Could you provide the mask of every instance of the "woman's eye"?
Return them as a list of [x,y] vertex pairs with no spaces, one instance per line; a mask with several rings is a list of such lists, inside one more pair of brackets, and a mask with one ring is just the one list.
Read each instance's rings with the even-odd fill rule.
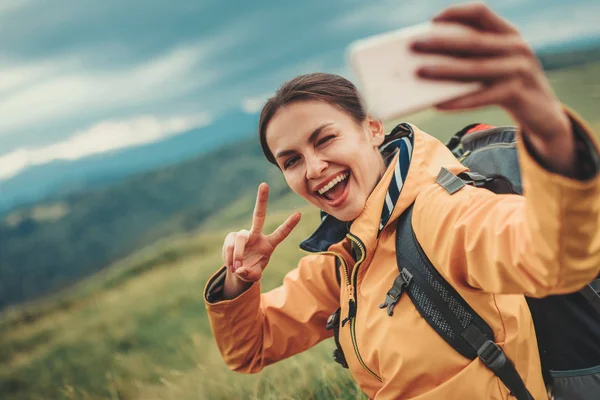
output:
[[299,157],[297,156],[296,156],[289,158],[284,164],[284,169],[286,169],[294,165],[299,159]]
[[335,137],[334,135],[328,135],[317,142],[317,145],[321,145],[327,142]]

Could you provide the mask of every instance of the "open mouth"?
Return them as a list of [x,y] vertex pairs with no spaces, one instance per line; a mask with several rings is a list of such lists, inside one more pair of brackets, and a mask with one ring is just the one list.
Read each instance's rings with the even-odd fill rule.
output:
[[317,192],[318,196],[330,202],[336,203],[341,200],[347,194],[346,190],[350,176],[349,170],[339,174],[339,175],[326,185]]

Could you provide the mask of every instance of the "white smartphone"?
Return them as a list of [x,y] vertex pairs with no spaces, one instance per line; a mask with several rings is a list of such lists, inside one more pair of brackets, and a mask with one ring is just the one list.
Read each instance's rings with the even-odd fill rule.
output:
[[470,83],[426,80],[417,76],[416,72],[419,67],[433,63],[442,63],[451,59],[451,56],[423,54],[416,54],[410,49],[410,45],[415,38],[434,31],[445,36],[468,34],[468,29],[457,24],[441,24],[426,23],[374,36],[354,42],[349,46],[347,54],[350,67],[357,79],[357,85],[369,112],[377,118],[384,120],[392,120],[414,112],[422,110],[437,104],[475,91],[482,87],[480,83]]

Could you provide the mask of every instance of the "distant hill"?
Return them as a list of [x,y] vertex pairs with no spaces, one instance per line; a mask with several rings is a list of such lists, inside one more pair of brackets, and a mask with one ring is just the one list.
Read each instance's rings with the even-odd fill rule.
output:
[[72,193],[76,193],[113,184],[129,176],[182,161],[213,150],[228,143],[249,137],[255,133],[258,122],[258,116],[240,112],[233,112],[222,116],[208,126],[193,130],[158,142],[70,161],[56,161],[46,164],[32,167],[6,181],[0,181],[0,214],[19,206],[53,198],[59,198]]
[[565,44],[558,43],[537,50],[537,55],[545,70],[549,71],[554,70],[572,67],[588,63],[600,61],[600,37],[592,37],[590,38],[583,38],[577,41],[569,42]]
[[125,256],[140,247],[165,236],[194,229],[202,221],[241,196],[255,190],[263,179],[272,183],[272,198],[285,194],[287,190],[279,172],[275,167],[268,168],[257,140],[253,137],[183,163],[131,178],[110,187],[67,196],[56,202],[47,202],[10,213],[0,222],[0,307],[37,297],[63,287],[106,266],[114,259]]

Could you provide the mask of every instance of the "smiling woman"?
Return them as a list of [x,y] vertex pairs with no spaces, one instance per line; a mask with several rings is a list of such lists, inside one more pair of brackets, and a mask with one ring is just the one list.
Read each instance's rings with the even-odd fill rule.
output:
[[[323,100],[301,101],[294,104],[280,110],[271,120],[261,119],[261,126],[269,127],[260,133],[273,151],[275,161],[282,171],[285,179],[292,190],[322,210],[341,220],[349,221],[355,219],[361,212],[368,197],[385,171],[385,165],[378,148],[384,141],[383,123],[367,117],[359,123],[354,116]],[[342,82],[344,78],[325,75],[312,75],[298,78],[295,83],[302,86],[311,85],[311,81],[325,82],[333,87]]]
[[[437,106],[443,109],[468,109],[489,105],[501,105],[520,126],[517,148],[526,195],[497,195],[485,189],[465,185],[453,191],[439,177],[453,177],[467,170],[441,142],[410,124],[400,124],[386,136],[382,122],[365,113],[355,86],[342,77],[325,74],[303,75],[283,84],[262,110],[259,129],[260,139],[266,158],[280,168],[290,189],[323,211],[322,224],[300,247],[314,254],[304,257],[279,288],[260,294],[260,279],[275,248],[288,236],[301,217],[295,213],[271,234],[263,234],[268,190],[264,183],[259,187],[251,229],[227,234],[222,251],[224,266],[209,280],[204,294],[213,332],[228,367],[248,374],[305,350],[336,333],[336,340],[343,353],[337,353],[337,361],[348,367],[365,394],[377,399],[508,399],[511,395],[520,400],[547,399],[532,319],[524,296],[539,297],[576,291],[598,275],[600,267],[600,178],[599,147],[582,121],[565,110],[553,94],[535,56],[512,26],[479,3],[451,7],[436,17],[434,21],[464,24],[471,30],[471,36],[458,38],[425,37],[414,43],[413,51],[455,56],[454,63],[427,66],[418,72],[425,79],[483,82],[482,90]],[[398,276],[396,241],[397,221],[412,210],[412,232],[439,274],[466,302],[458,304],[440,288],[438,301],[457,311],[467,303],[489,326],[495,340],[484,343],[498,352],[486,359],[487,346],[477,347],[479,358],[469,359],[456,351],[430,326],[430,320],[439,320],[435,306],[421,313],[412,302],[387,289],[398,279],[404,279],[401,288],[409,285],[413,276]],[[390,297],[394,305],[383,311]],[[441,326],[450,334],[457,328]],[[475,333],[465,329],[466,340]],[[379,304],[387,291],[386,304]]]

